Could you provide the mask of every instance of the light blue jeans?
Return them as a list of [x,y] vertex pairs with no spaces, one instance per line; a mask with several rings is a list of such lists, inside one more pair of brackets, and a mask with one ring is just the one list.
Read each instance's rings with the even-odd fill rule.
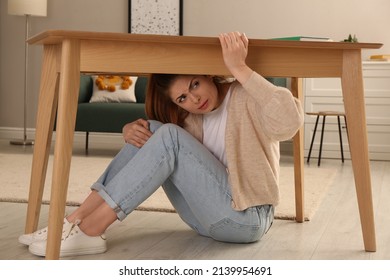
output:
[[153,134],[141,149],[127,143],[109,165],[97,182],[92,186],[117,214],[119,220],[122,220],[161,186],[177,212],[184,222],[201,235],[210,237],[216,240],[225,242],[246,243],[257,241],[268,231],[273,222],[274,208],[271,204],[248,208],[244,211],[236,211],[231,207],[232,197],[226,168],[210,151],[185,130],[173,124],[164,124],[154,121],[149,121],[151,130]]

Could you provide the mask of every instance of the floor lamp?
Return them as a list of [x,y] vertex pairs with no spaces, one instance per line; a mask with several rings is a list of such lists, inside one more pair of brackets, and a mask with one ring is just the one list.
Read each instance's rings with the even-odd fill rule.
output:
[[47,0],[8,0],[8,14],[13,15],[25,16],[25,54],[24,61],[25,59],[24,80],[24,132],[23,139],[19,140],[13,140],[9,143],[16,145],[33,145],[35,141],[27,139],[27,92],[28,88],[27,84],[28,66],[28,45],[27,40],[29,36],[29,16],[41,16],[45,17],[47,14]]

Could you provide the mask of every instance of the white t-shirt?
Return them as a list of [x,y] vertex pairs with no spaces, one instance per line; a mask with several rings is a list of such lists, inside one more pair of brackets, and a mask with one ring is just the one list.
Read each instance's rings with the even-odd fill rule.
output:
[[229,101],[231,93],[230,87],[221,105],[215,110],[203,116],[203,143],[227,168],[227,162],[225,148],[225,134],[227,118],[227,105]]

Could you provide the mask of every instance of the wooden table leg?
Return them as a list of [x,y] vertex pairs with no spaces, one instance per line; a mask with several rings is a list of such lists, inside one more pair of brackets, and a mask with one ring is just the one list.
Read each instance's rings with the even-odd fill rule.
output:
[[362,73],[361,54],[360,50],[344,50],[342,74],[342,86],[345,110],[348,126],[349,143],[357,196],[365,250],[372,252],[376,252],[376,244],[374,218],[372,197],[370,167],[368,151],[368,144],[366,126],[366,119],[365,108],[364,91]]
[[45,180],[48,160],[50,149],[54,122],[58,99],[56,88],[58,78],[56,66],[56,56],[57,46],[48,45],[44,47],[43,63],[40,84],[40,91],[38,108],[37,113],[36,129],[35,142],[32,165],[27,213],[25,232],[30,233],[36,231],[39,219],[40,212]]
[[46,259],[58,259],[59,255],[64,215],[65,215],[65,206],[67,195],[70,166],[72,155],[73,140],[77,108],[80,80],[80,42],[77,40],[64,40],[62,45],[61,68],[59,91],[56,140],[53,167],[53,174],[49,214],[48,235],[46,254]]
[[[303,141],[304,129],[305,128],[301,127],[296,134],[293,139],[294,170],[295,192],[296,218],[296,222],[304,222],[305,219],[304,214],[304,152]],[[301,78],[291,78],[291,87],[293,95],[297,98],[303,103],[303,86]]]

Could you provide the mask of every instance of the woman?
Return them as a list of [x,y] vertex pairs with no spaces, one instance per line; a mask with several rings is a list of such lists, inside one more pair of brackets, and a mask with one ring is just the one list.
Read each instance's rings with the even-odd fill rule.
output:
[[[104,231],[117,219],[122,220],[162,185],[165,192],[182,220],[201,235],[225,242],[246,243],[258,241],[267,231],[273,223],[274,207],[279,201],[278,185],[279,167],[279,141],[291,138],[303,123],[303,113],[299,102],[287,89],[274,86],[247,66],[245,62],[248,51],[248,38],[243,34],[234,32],[219,35],[225,65],[235,78],[235,82],[221,82],[217,77],[193,75],[151,75],[146,102],[146,110],[150,121],[140,119],[123,127],[124,138],[127,144],[118,154],[92,188],[92,192],[77,210],[64,219],[60,256],[66,256],[101,253],[107,251]],[[19,241],[29,246],[30,253],[45,256],[47,228],[34,233],[20,236]]]

